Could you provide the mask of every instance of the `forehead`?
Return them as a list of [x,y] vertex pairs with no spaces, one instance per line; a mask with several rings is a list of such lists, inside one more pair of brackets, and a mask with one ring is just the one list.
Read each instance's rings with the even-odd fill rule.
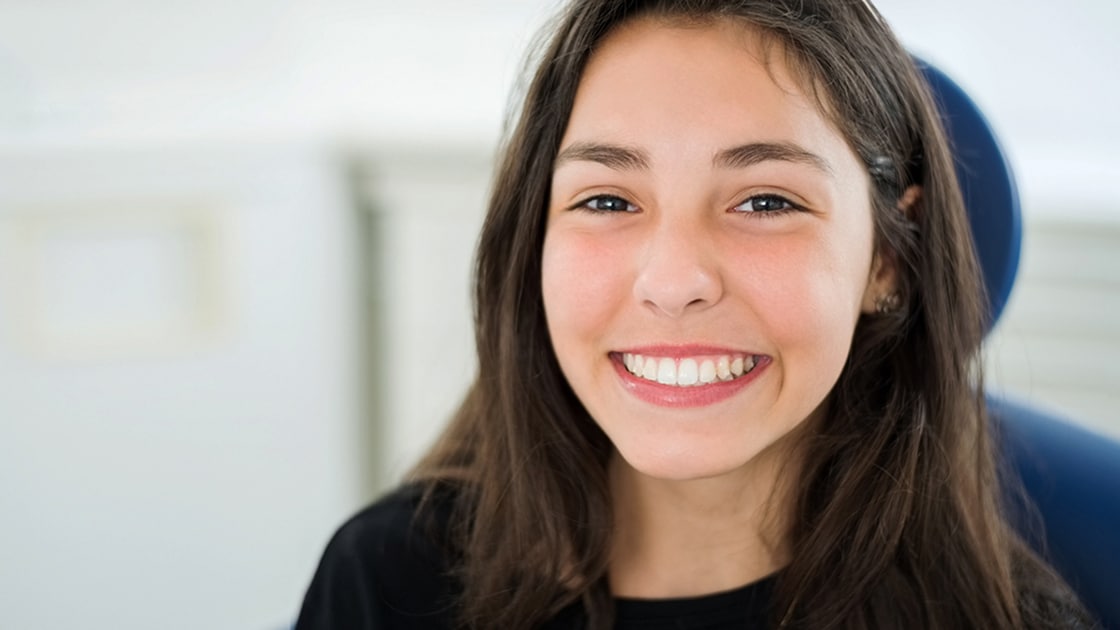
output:
[[629,50],[639,56],[658,50],[675,53],[680,61],[687,62],[689,56],[704,62],[709,68],[715,58],[731,52],[750,59],[752,64],[774,73],[771,77],[784,87],[800,93],[807,77],[790,62],[787,48],[779,37],[744,18],[715,16],[698,18],[667,15],[642,15],[623,22],[615,27],[600,40],[587,65],[588,70],[604,62],[604,58],[616,63],[621,59],[620,51]]
[[744,141],[784,141],[851,153],[844,138],[808,88],[812,83],[791,65],[780,42],[747,22],[729,18],[693,22],[645,16],[625,23],[607,35],[592,55],[581,78],[564,142],[589,140],[634,140],[615,136],[639,134],[654,143],[660,138],[688,136],[691,144],[712,146]]

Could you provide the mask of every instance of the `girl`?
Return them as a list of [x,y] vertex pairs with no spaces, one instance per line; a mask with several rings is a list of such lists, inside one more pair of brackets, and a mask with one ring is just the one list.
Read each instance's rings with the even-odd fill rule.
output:
[[475,298],[479,375],[451,424],[405,486],[355,517],[333,538],[308,594],[297,628],[1073,628],[1091,625],[1068,590],[1015,536],[1001,513],[977,359],[983,320],[983,298],[962,202],[937,112],[909,57],[871,6],[861,0],[574,0],[542,56],[501,161],[477,255]]

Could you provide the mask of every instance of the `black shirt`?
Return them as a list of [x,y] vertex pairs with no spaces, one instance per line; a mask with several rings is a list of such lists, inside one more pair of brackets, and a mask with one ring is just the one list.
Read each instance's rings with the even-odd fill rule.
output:
[[[454,581],[447,576],[450,560],[441,545],[435,543],[430,530],[414,519],[422,492],[416,487],[404,487],[366,508],[343,525],[329,543],[305,597],[295,630],[446,630],[454,628]],[[616,630],[708,630],[765,628],[766,610],[771,597],[773,577],[731,591],[692,598],[649,600],[615,598]],[[585,627],[585,616],[578,603],[564,610],[546,625],[547,630],[573,630]],[[448,505],[435,505],[436,520],[448,518]]]

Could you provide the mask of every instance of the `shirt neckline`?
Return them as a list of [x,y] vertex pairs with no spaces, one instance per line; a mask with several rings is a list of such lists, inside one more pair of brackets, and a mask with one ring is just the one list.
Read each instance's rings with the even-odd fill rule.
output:
[[620,597],[615,598],[616,619],[620,622],[691,619],[695,621],[712,621],[730,616],[738,618],[759,616],[764,613],[769,604],[777,575],[772,575],[734,589],[704,595],[674,598],[653,599]]

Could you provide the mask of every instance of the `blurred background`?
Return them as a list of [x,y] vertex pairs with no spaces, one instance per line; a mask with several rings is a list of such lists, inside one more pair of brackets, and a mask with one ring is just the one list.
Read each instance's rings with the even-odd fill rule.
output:
[[[18,630],[275,629],[291,623],[326,540],[342,520],[394,482],[438,431],[473,372],[468,286],[469,264],[507,101],[528,43],[555,6],[551,0],[442,0],[413,4],[375,0],[0,0],[0,628]],[[1024,197],[1026,232],[1019,283],[987,350],[989,388],[1063,414],[1101,433],[1118,436],[1120,325],[1120,187],[1120,89],[1112,63],[1120,56],[1120,4],[1110,0],[1050,3],[882,0],[879,8],[908,46],[956,78],[987,112],[1010,154]]]

